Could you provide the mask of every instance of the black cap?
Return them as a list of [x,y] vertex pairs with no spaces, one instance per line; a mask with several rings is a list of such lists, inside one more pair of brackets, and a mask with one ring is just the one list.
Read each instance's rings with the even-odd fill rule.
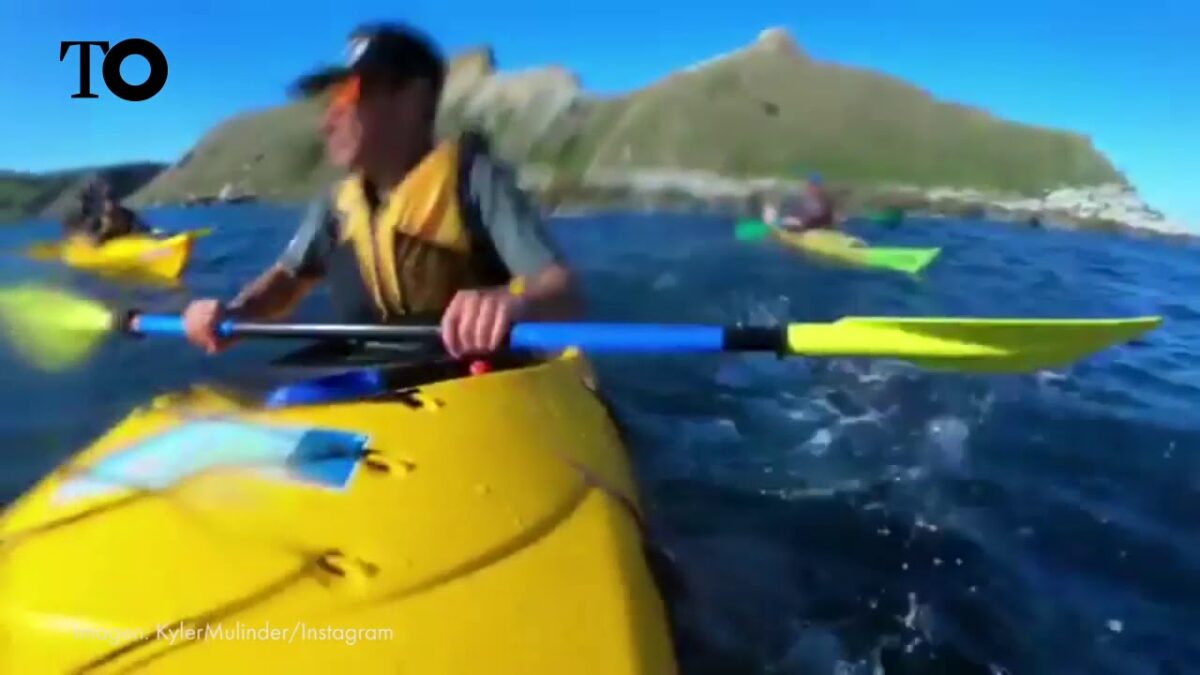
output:
[[291,88],[294,93],[307,97],[318,95],[333,85],[352,75],[360,75],[366,87],[381,84],[398,86],[414,80],[424,79],[430,82],[436,95],[440,92],[445,75],[444,61],[437,47],[421,32],[407,25],[394,23],[379,23],[361,26],[350,33],[347,65],[324,68],[300,78]]

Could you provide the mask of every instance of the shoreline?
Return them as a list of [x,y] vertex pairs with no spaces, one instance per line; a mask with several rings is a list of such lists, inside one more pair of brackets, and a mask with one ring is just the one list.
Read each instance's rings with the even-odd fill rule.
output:
[[[1146,204],[1132,187],[1116,184],[1064,187],[1034,195],[1005,194],[981,188],[837,183],[831,181],[828,187],[838,205],[843,220],[867,218],[873,212],[900,211],[904,218],[938,219],[947,218],[1024,225],[1030,229],[1107,232],[1131,236],[1190,241],[1200,240],[1200,232],[1189,231]],[[803,181],[771,177],[737,178],[702,171],[671,169],[595,170],[582,177],[570,176],[548,166],[528,165],[518,166],[518,182],[530,194],[546,217],[569,218],[618,211],[709,214],[733,217],[754,217],[764,199],[797,195],[803,190]],[[223,194],[203,196],[190,194],[184,199],[132,205],[136,208],[186,208],[246,204],[268,204],[286,206],[305,203],[276,194],[256,194],[225,189]],[[46,214],[0,221],[0,226],[47,218]]]
[[[933,187],[832,183],[828,186],[845,218],[860,218],[875,211],[900,210],[906,217],[939,218],[946,217],[1020,224],[1039,229],[1097,231],[1172,239],[1200,239],[1200,234],[1171,221],[1144,202],[1133,188],[1117,184],[1060,187],[1037,195],[1017,195],[966,187]],[[588,175],[582,178],[566,178],[544,167],[526,167],[521,170],[521,184],[540,201],[545,212],[558,216],[621,209],[700,212],[738,216],[752,216],[763,199],[795,195],[803,191],[802,181],[771,178],[735,178],[697,171],[663,170],[636,170]]]

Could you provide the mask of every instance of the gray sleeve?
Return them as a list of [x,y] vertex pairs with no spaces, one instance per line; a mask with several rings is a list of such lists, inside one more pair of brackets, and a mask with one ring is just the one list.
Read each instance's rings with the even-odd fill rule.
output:
[[497,253],[514,276],[535,276],[562,259],[547,233],[537,208],[520,188],[513,170],[508,166],[485,154],[481,154],[474,159],[469,175],[470,196],[477,206],[482,224],[490,236]]
[[326,261],[336,246],[336,229],[329,198],[319,198],[311,203],[297,231],[279,259],[278,264],[296,277],[319,277],[325,273]]

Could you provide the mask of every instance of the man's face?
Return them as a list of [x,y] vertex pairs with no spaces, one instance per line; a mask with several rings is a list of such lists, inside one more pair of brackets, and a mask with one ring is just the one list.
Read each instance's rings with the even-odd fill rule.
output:
[[360,87],[357,80],[351,80],[337,86],[325,117],[323,127],[328,154],[332,163],[340,168],[355,169],[381,165],[387,153],[395,152],[405,139],[414,135],[419,129],[421,106],[419,87],[414,85],[398,88],[378,88],[365,90]]
[[322,131],[325,137],[327,152],[331,163],[341,168],[350,168],[360,164],[361,149],[364,145],[362,128],[359,121],[360,93],[357,79],[350,79],[335,86],[323,120]]

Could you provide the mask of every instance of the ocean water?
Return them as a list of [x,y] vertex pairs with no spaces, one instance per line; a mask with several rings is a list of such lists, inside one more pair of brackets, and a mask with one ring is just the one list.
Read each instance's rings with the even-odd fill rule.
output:
[[[673,600],[683,625],[685,673],[1200,673],[1200,248],[1101,234],[1033,230],[998,224],[913,220],[893,231],[862,222],[855,233],[891,245],[943,246],[942,256],[922,278],[823,267],[772,246],[734,243],[729,221],[704,216],[624,215],[568,217],[552,224],[564,253],[582,273],[591,317],[599,320],[731,322],[827,321],[846,315],[1086,316],[1163,315],[1166,325],[1136,344],[1115,348],[1064,370],[1006,377],[930,374],[893,361],[780,359],[765,356],[607,357],[596,359],[603,385],[627,429],[655,538],[672,553],[684,591]],[[199,379],[229,376],[261,364],[278,346],[248,343],[213,359],[171,341],[114,341],[77,371],[50,376],[33,372],[0,347],[0,504],[9,501],[141,401]],[[175,312],[193,295],[228,296],[269,262],[288,241],[300,210],[251,205],[150,211],[146,218],[167,231],[212,225],[215,234],[202,241],[182,289],[158,290],[127,286],[11,255],[0,266],[0,286],[32,278],[74,287],[120,305]],[[56,234],[52,222],[0,228],[0,252]],[[304,317],[320,318],[325,300],[319,293],[300,310]]]

